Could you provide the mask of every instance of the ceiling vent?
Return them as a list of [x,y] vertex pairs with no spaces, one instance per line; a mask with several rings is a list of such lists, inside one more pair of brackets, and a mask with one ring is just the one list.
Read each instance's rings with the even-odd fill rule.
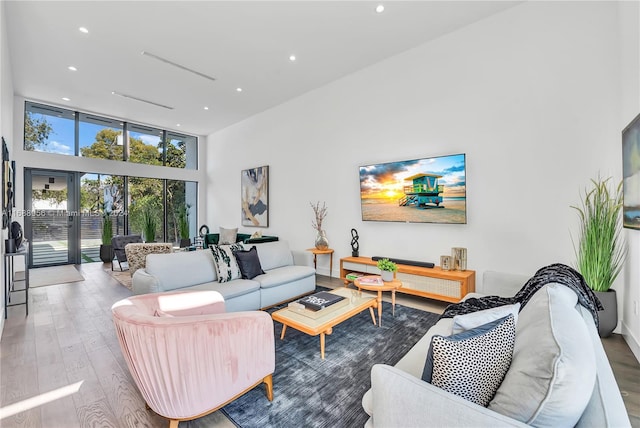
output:
[[141,55],[149,57],[170,65],[171,65],[180,69],[202,77],[211,81],[217,80],[213,77],[200,72],[189,68],[159,56],[146,51],[141,51]]
[[112,91],[112,94],[115,95],[122,97],[145,103],[171,110],[175,109],[172,107],[161,104],[151,101],[143,99],[133,96],[115,91]]

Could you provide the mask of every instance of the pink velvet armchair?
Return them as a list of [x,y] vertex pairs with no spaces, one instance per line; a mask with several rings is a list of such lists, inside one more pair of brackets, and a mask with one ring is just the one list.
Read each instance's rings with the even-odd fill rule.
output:
[[173,293],[159,293],[134,296],[115,303],[111,309],[121,348],[131,374],[147,405],[158,414],[170,419],[169,428],[177,428],[179,421],[195,419],[215,411],[262,383],[266,384],[266,395],[269,400],[273,399],[272,375],[275,368],[275,353],[273,323],[268,313],[258,311],[226,313],[222,295],[214,291],[193,291]]

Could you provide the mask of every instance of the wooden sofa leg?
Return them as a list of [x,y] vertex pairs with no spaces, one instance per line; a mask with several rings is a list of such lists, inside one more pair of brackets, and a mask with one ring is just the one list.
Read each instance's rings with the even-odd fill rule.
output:
[[263,383],[265,384],[266,390],[266,395],[269,401],[273,401],[273,381],[272,374],[269,375],[263,379]]
[[170,419],[169,422],[169,428],[178,428],[179,422],[179,420],[175,419]]

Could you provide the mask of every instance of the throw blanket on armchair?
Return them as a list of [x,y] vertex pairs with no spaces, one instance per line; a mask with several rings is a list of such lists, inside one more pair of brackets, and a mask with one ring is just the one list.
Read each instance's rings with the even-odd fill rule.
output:
[[603,309],[602,304],[585,282],[584,277],[574,269],[566,265],[557,263],[541,268],[531,277],[514,297],[508,298],[496,296],[487,296],[480,298],[470,298],[462,302],[448,306],[440,318],[450,318],[454,316],[510,304],[520,303],[522,309],[536,292],[545,285],[551,283],[558,283],[569,287],[577,294],[579,303],[591,312],[597,328],[599,323],[598,316],[598,311]]

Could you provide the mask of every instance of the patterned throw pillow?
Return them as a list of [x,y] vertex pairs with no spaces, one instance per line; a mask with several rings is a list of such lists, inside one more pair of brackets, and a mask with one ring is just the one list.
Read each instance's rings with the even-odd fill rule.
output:
[[217,272],[218,279],[221,284],[241,277],[241,273],[235,257],[233,251],[245,250],[241,243],[235,243],[230,245],[209,245],[212,252]]
[[486,407],[494,396],[511,364],[515,339],[515,320],[512,314],[474,329],[450,336],[435,335],[432,340],[423,374],[422,379],[442,389],[482,406]]

